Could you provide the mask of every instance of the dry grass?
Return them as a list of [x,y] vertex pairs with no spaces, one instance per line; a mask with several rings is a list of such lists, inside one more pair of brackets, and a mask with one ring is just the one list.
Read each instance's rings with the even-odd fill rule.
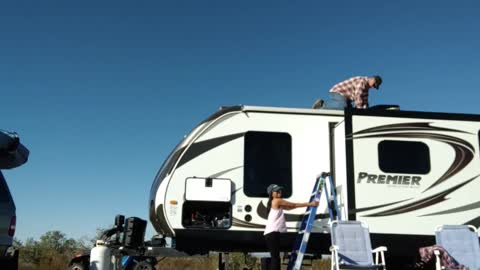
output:
[[[156,270],[218,270],[218,255],[214,254],[209,255],[211,256],[199,257],[171,258],[166,258],[162,260],[159,258],[160,261],[157,265]],[[50,258],[41,260],[38,265],[28,264],[20,264],[19,270],[66,270],[70,258],[63,256],[55,256]],[[246,264],[244,255],[240,253],[230,253],[230,259],[229,270],[242,270],[246,269],[251,270],[260,270],[260,259],[256,258],[248,257]],[[330,270],[330,260],[314,260],[311,264],[311,266],[305,266],[301,269],[308,270]],[[282,270],[286,270],[286,265],[282,266]],[[310,261],[306,259],[305,263],[310,264]]]
[[32,264],[30,264],[20,263],[19,268],[19,270],[63,270],[67,269],[67,268],[69,261],[70,260],[63,256],[56,256],[58,257],[53,257],[46,259],[42,259],[39,263],[38,265]]
[[[167,258],[159,262],[157,266],[157,270],[218,270],[218,255],[211,255],[207,257],[170,258]],[[244,255],[240,253],[230,253],[230,262],[228,270],[242,270],[246,269],[251,270],[261,270],[260,259],[248,257],[246,265]],[[330,260],[315,260],[311,262],[308,260],[304,263],[312,265],[301,267],[305,270],[330,270]],[[286,265],[282,266],[283,270],[287,269]]]
[[175,258],[167,258],[163,260],[158,263],[156,269],[159,270],[176,270],[180,269],[191,270],[198,270],[202,269],[209,270],[213,270],[217,268],[217,259],[211,256],[209,257],[197,257]]

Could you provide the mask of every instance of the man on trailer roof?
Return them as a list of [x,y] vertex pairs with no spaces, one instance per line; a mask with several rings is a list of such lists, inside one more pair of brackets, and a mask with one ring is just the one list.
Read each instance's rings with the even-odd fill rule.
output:
[[364,109],[369,108],[368,99],[369,89],[373,87],[378,90],[382,82],[382,78],[376,74],[376,76],[368,77],[359,76],[351,78],[336,84],[330,89],[330,93],[331,101],[325,102],[321,99],[319,99],[313,104],[312,108],[317,109],[338,109],[342,110],[346,107],[351,107],[351,102],[355,102],[355,108]]

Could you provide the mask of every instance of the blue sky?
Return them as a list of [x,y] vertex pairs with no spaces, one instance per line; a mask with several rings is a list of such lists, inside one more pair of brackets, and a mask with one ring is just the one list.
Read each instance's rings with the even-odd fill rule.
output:
[[380,91],[371,93],[370,104],[399,104],[402,109],[411,110],[478,113],[480,62],[480,5],[478,1],[398,1],[394,3],[383,1],[338,1],[334,4],[315,1],[46,1],[3,1],[0,5],[0,129],[19,132],[23,143],[32,151],[29,162],[21,168],[4,172],[17,205],[17,238],[37,237],[49,230],[61,230],[70,237],[93,236],[96,228],[109,226],[117,213],[147,218],[147,203],[150,186],[163,160],[184,135],[220,106],[244,104],[309,108],[316,98],[325,97],[332,84],[355,75],[383,75],[384,82]]

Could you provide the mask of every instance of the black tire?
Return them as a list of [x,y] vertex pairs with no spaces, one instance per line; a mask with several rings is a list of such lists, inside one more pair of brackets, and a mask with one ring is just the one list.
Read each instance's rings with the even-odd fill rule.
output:
[[76,263],[72,263],[69,267],[69,270],[88,270],[88,266],[87,268],[83,263],[79,262],[74,262]]
[[5,256],[0,255],[0,265],[2,270],[4,269],[7,270],[17,270],[18,268],[18,257],[15,257]]
[[133,270],[155,270],[154,265],[150,264],[152,263],[148,261],[141,261],[137,263],[136,263],[134,267],[133,266]]

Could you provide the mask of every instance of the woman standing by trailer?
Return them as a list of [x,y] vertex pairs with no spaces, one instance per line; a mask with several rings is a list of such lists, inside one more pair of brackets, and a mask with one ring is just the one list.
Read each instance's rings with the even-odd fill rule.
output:
[[268,217],[264,234],[267,246],[268,249],[271,255],[271,260],[269,270],[280,270],[280,233],[283,233],[287,231],[286,223],[283,210],[291,210],[296,208],[312,206],[318,206],[318,202],[296,203],[289,202],[282,199],[282,191],[283,187],[275,184],[270,184],[267,189],[267,192],[269,196],[269,200],[267,205]]

